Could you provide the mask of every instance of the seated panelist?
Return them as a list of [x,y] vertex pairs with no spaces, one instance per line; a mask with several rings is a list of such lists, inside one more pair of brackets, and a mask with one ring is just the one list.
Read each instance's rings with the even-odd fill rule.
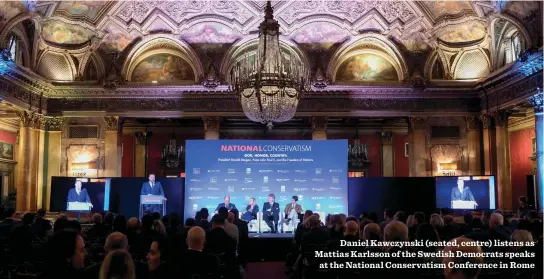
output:
[[223,207],[227,208],[228,212],[229,211],[235,208],[236,208],[235,204],[230,203],[230,196],[225,196],[224,199],[224,203],[220,203],[217,207],[215,211],[215,214],[218,214],[219,209]]
[[257,204],[256,206],[256,202],[254,197],[252,197],[249,199],[249,203],[247,206],[245,211],[243,212],[242,213],[242,219],[245,221],[249,222],[252,220],[258,219],[257,218],[257,213],[259,212],[259,208]]
[[275,195],[273,194],[269,194],[268,197],[268,202],[265,202],[263,206],[263,218],[268,226],[270,227],[271,233],[278,233],[278,232],[279,212],[280,212],[279,205],[275,200]]

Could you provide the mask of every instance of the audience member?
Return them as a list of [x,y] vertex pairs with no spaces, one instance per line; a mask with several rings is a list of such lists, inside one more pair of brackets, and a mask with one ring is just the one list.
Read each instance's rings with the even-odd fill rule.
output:
[[44,279],[54,278],[65,279],[81,278],[84,274],[84,270],[85,258],[87,254],[83,238],[74,230],[62,230],[54,233],[52,237],[48,241],[47,246],[46,269],[43,275]]
[[127,232],[127,221],[124,215],[118,215],[116,216],[115,216],[112,227],[112,231],[115,232],[120,232],[124,234],[128,233]]
[[380,225],[381,230],[383,231],[383,230],[387,224],[393,220],[393,218],[394,214],[392,210],[386,208],[384,211],[383,216],[384,220]]
[[405,225],[406,224],[408,228],[410,228],[415,225],[415,220],[414,215],[409,215],[406,220],[406,221]]
[[222,207],[218,210],[218,214],[222,216],[225,220],[224,231],[230,236],[235,239],[237,246],[239,242],[239,234],[238,227],[235,225],[227,221],[229,213],[227,208],[226,207]]
[[[146,258],[148,263],[148,267],[147,278],[154,279],[173,278],[175,274],[170,272],[169,271],[163,262],[166,262],[165,256],[166,254],[166,247],[167,245],[163,237],[159,237],[152,242]],[[159,220],[153,220],[156,221],[161,221]]]
[[443,262],[446,266],[444,270],[444,275],[446,279],[476,279],[481,269],[476,267],[455,268],[449,265],[450,263],[461,264],[481,264],[485,261],[482,256],[468,257],[459,257],[455,256],[457,251],[465,253],[481,253],[483,252],[480,246],[476,245],[473,240],[464,237],[460,237],[455,239],[459,245],[455,246],[446,246],[444,250],[446,253],[451,251],[454,257],[444,257]]
[[350,221],[346,223],[344,234],[344,240],[349,241],[355,241],[359,240],[358,225],[356,221]]
[[[236,265],[236,240],[232,237],[225,231],[226,223],[227,223],[224,217],[220,214],[215,214],[212,219],[212,229],[206,236],[206,244],[204,248],[204,251],[209,254],[217,255],[221,263],[226,265],[229,269],[228,273],[231,274],[238,272],[238,269]],[[219,211],[221,211],[221,207]]]
[[370,223],[366,225],[362,231],[360,236],[361,240],[372,240],[381,241],[382,239],[382,233],[381,229],[379,225],[375,223]]
[[130,254],[125,250],[117,250],[107,254],[101,267],[99,279],[135,279],[136,275],[134,263],[132,258]]
[[517,212],[518,217],[523,219],[527,217],[527,213],[532,210],[533,210],[532,206],[527,203],[527,198],[524,196],[520,196],[518,199],[519,204]]
[[214,277],[218,277],[219,267],[219,261],[217,257],[203,253],[206,240],[206,233],[201,227],[192,227],[187,234],[187,242],[188,250],[185,259],[181,262],[182,266],[182,278],[193,278],[197,277],[201,278]]
[[34,231],[38,237],[43,237],[47,235],[51,230],[52,228],[52,224],[50,220],[45,219],[46,211],[42,208],[37,211],[36,218],[32,227]]
[[397,211],[393,217],[393,220],[398,221],[405,223],[406,223],[406,214],[402,211]]

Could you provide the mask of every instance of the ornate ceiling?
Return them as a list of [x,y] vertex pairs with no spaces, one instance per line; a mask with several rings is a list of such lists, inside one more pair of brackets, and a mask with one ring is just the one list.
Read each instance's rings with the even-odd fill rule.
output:
[[[27,70],[24,78],[39,79],[46,84],[55,84],[54,90],[46,90],[44,96],[61,98],[84,97],[89,87],[96,96],[109,96],[115,88],[115,94],[124,94],[122,86],[133,84],[176,86],[175,90],[188,91],[201,91],[199,85],[213,69],[226,81],[232,66],[243,56],[254,54],[258,32],[266,1],[38,1],[0,1],[0,48],[8,48],[11,37],[16,37],[23,49],[17,64]],[[391,85],[409,87],[440,88],[445,80],[462,92],[504,66],[516,61],[525,50],[542,47],[542,1],[331,1],[272,1],[275,17],[281,25],[281,46],[290,56],[312,68],[312,79],[328,79],[328,90],[371,92],[370,86]],[[153,89],[143,88],[130,92],[133,96]],[[169,89],[164,94],[177,94]],[[59,106],[60,101],[50,102]],[[96,86],[106,89],[101,91]]]

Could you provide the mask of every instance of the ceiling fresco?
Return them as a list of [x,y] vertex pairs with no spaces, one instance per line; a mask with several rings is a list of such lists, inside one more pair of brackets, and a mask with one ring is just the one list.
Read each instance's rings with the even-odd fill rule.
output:
[[7,21],[8,21],[18,14],[29,11],[28,10],[27,6],[24,1],[0,1],[0,23],[2,20]]
[[459,24],[452,27],[446,29],[440,33],[439,37],[442,41],[452,43],[458,43],[475,41],[483,38],[487,33],[486,27],[482,23],[476,22],[470,22],[472,23]]
[[398,81],[398,76],[395,69],[391,63],[382,57],[377,55],[365,53],[353,56],[342,62],[337,71],[336,76],[336,81],[345,82],[363,82],[386,81]]
[[110,24],[104,28],[104,32],[107,34],[103,40],[100,48],[106,52],[120,52],[124,50],[137,36],[137,35],[130,34],[125,30],[115,24]]
[[65,13],[75,17],[82,17],[91,20],[95,20],[99,15],[104,7],[110,3],[106,1],[76,1],[72,2],[68,1],[62,1],[58,6],[56,12]]
[[428,11],[435,19],[441,17],[445,15],[454,15],[462,13],[464,11],[473,11],[472,6],[470,1],[460,1],[444,0],[439,1],[423,1],[419,2],[425,6]]
[[49,21],[44,23],[41,34],[44,40],[55,43],[60,44],[81,44],[89,41],[94,34],[91,30],[89,30],[77,25],[69,24],[57,21]]
[[139,82],[151,82],[156,83],[182,81],[194,81],[194,74],[192,69],[186,61],[180,57],[168,54],[156,54],[146,58],[138,64],[132,74],[132,81]]
[[348,31],[333,24],[329,23],[311,23],[294,32],[290,37],[294,41],[302,46],[307,49],[314,50],[325,50],[329,49],[332,45],[337,44],[341,44],[349,38],[349,34]]

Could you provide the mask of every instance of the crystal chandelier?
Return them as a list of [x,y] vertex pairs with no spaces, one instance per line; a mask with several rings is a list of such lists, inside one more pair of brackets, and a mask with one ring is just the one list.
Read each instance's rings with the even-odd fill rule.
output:
[[161,160],[164,165],[168,168],[177,168],[182,160],[183,150],[183,146],[177,146],[176,140],[174,132],[173,132],[170,139],[169,143],[165,146],[163,148],[161,152]]
[[286,122],[294,117],[302,92],[309,90],[308,81],[308,72],[300,61],[295,61],[295,56],[287,57],[280,48],[279,39],[279,22],[274,20],[271,2],[267,1],[264,20],[259,26],[259,42],[255,56],[247,55],[231,69],[231,84],[238,95],[245,115],[252,121],[266,124],[269,129],[273,128],[273,123]]
[[348,146],[348,161],[352,167],[362,167],[369,163],[367,146],[366,144],[362,144],[361,145],[358,133],[357,131],[353,139],[353,144],[349,145]]

